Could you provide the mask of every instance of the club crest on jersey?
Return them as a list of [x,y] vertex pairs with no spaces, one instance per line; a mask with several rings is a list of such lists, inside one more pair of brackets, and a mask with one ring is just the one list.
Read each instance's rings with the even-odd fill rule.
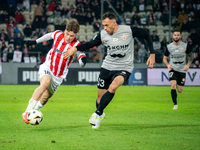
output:
[[118,38],[113,38],[113,41],[118,41]]
[[180,49],[180,52],[184,52],[184,49]]
[[127,40],[127,36],[123,35],[122,38],[123,41]]

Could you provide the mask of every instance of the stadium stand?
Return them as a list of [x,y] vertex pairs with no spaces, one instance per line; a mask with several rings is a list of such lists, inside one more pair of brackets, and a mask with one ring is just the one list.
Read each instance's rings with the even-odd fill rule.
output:
[[[131,4],[131,9],[124,8],[123,3],[116,5],[118,1],[112,1],[113,6],[123,19],[128,15],[131,18],[137,13],[139,17],[143,17],[147,19],[147,18],[152,10],[156,18],[156,22],[155,25],[148,25],[148,19],[145,26],[145,27],[150,33],[151,35],[153,31],[156,31],[161,43],[164,38],[166,38],[168,43],[171,42],[171,38],[169,38],[169,26],[168,24],[164,26],[161,18],[164,10],[168,13],[166,14],[169,15],[169,0],[165,0],[167,4],[166,5],[160,0],[159,6],[160,8],[155,11],[154,2],[148,1],[141,1],[133,0]],[[87,12],[91,12],[94,21],[92,24],[80,25],[80,30],[77,37],[79,41],[85,41],[89,40],[99,32],[94,30],[93,23],[97,20],[99,20],[100,13],[97,13],[97,7],[100,11],[100,0],[97,0],[98,4],[95,4],[93,0],[89,2],[80,0],[53,0],[55,4],[55,7],[60,7],[62,20],[68,22],[73,20],[78,22],[76,16],[81,9],[84,17],[86,17]],[[188,30],[182,32],[182,40],[187,43],[188,38],[191,34],[193,27],[189,26],[191,25],[190,20],[195,17],[196,22],[197,26],[195,29],[198,35],[200,34],[200,26],[199,28],[200,20],[200,16],[196,14],[200,13],[200,4],[195,1],[185,0],[183,4],[181,5],[179,0],[173,0],[172,5],[175,5],[178,13],[177,16],[173,16],[171,19],[171,31],[175,27],[180,27],[180,23],[178,21],[178,16],[181,12],[181,10],[185,10],[188,16],[189,20],[187,26]],[[41,1],[31,1],[30,10],[31,11],[23,10],[22,6],[19,2],[15,9],[18,10],[22,10],[22,14],[24,15],[25,20],[25,24],[17,24],[15,28],[15,32],[21,32],[22,36],[24,36],[23,30],[28,23],[31,26],[34,20],[34,12],[40,3],[44,11],[43,15],[46,19],[50,17],[55,15],[55,11],[48,11],[48,7],[51,1],[39,0]],[[0,30],[4,30],[6,35],[10,32],[8,27],[6,23],[1,19],[0,20]],[[49,29],[54,32],[55,28],[55,24],[51,23],[47,25],[45,32]],[[141,24],[140,20],[136,23],[132,20],[131,24],[142,28],[144,27]],[[32,36],[30,38],[24,37],[24,42],[31,38],[35,38],[33,35],[36,35],[36,29],[32,31]],[[62,16],[62,11],[65,6],[68,10],[68,13]],[[3,8],[0,12],[0,18],[4,17]],[[193,9],[189,9],[188,6],[191,2]],[[104,11],[112,11],[108,6]],[[7,46],[10,46],[11,43],[8,43],[6,40]],[[75,9],[69,9],[72,5]],[[118,10],[118,7],[123,8]],[[144,11],[139,11],[144,8]],[[118,23],[122,25],[122,22]],[[41,29],[39,27],[39,32]],[[200,59],[200,56],[197,58]],[[200,42],[199,45],[200,48]],[[1,42],[2,44],[2,39]],[[172,33],[171,34],[172,37]]]

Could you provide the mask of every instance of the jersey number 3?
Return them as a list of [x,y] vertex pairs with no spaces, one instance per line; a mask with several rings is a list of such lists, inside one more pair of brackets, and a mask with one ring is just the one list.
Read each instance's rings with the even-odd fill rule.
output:
[[98,79],[98,86],[103,87],[105,86],[105,81],[103,79],[99,78]]

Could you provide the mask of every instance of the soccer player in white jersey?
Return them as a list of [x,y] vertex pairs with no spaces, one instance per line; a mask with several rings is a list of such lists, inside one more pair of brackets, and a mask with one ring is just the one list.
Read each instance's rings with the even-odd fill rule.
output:
[[[167,45],[166,49],[164,53],[163,61],[166,66],[167,66],[169,73],[169,78],[171,85],[171,94],[172,100],[174,105],[173,110],[177,110],[178,109],[177,100],[177,95],[176,88],[180,94],[181,93],[182,93],[184,86],[186,77],[186,73],[188,70],[193,60],[192,53],[192,49],[185,43],[181,41],[181,34],[179,29],[175,29],[172,36],[173,38],[173,42]],[[170,58],[170,62],[168,64],[168,57]],[[185,59],[187,58],[188,60]]]
[[[40,82],[40,87],[36,88],[30,100],[25,112],[22,114],[23,120],[24,122],[28,124],[27,115],[29,110],[34,109],[39,109],[43,107],[48,102],[49,98],[53,95],[66,77],[68,73],[68,68],[71,62],[72,62],[73,56],[67,57],[69,58],[64,58],[62,54],[66,51],[72,47],[80,45],[80,43],[76,38],[76,36],[80,28],[78,23],[76,21],[72,21],[68,23],[64,32],[57,30],[54,32],[48,33],[41,37],[36,40],[31,40],[26,42],[27,46],[43,42],[48,40],[53,39],[53,45],[46,57],[46,61],[41,65],[40,66],[39,70]],[[83,67],[85,66],[87,60],[85,54],[81,52],[77,51],[76,53],[80,66]]]
[[139,28],[129,26],[125,25],[118,25],[116,21],[116,14],[108,12],[103,15],[103,19],[102,23],[104,27],[104,30],[102,30],[90,41],[70,49],[66,53],[62,54],[67,58],[74,54],[77,50],[80,51],[84,51],[85,49],[93,47],[102,44],[107,47],[107,55],[104,60],[100,70],[100,74],[98,80],[98,95],[96,101],[96,105],[97,109],[92,115],[89,120],[89,123],[93,126],[91,127],[95,129],[99,128],[101,122],[105,115],[103,111],[113,98],[115,93],[119,86],[120,86],[128,79],[134,68],[133,64],[134,56],[134,37],[143,38],[147,41],[150,52],[150,56],[147,61],[150,68],[153,68],[155,61],[155,56],[152,42],[149,34],[146,30]]

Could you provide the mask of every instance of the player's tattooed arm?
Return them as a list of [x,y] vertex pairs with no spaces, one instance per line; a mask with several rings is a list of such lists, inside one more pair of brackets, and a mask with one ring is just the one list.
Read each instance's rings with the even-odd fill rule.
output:
[[191,62],[193,61],[193,57],[192,53],[188,53],[190,54],[187,54],[187,60]]
[[188,53],[190,54],[187,54],[187,58],[188,62],[186,66],[184,67],[184,71],[188,71],[191,64],[193,60],[193,58],[192,53]]

